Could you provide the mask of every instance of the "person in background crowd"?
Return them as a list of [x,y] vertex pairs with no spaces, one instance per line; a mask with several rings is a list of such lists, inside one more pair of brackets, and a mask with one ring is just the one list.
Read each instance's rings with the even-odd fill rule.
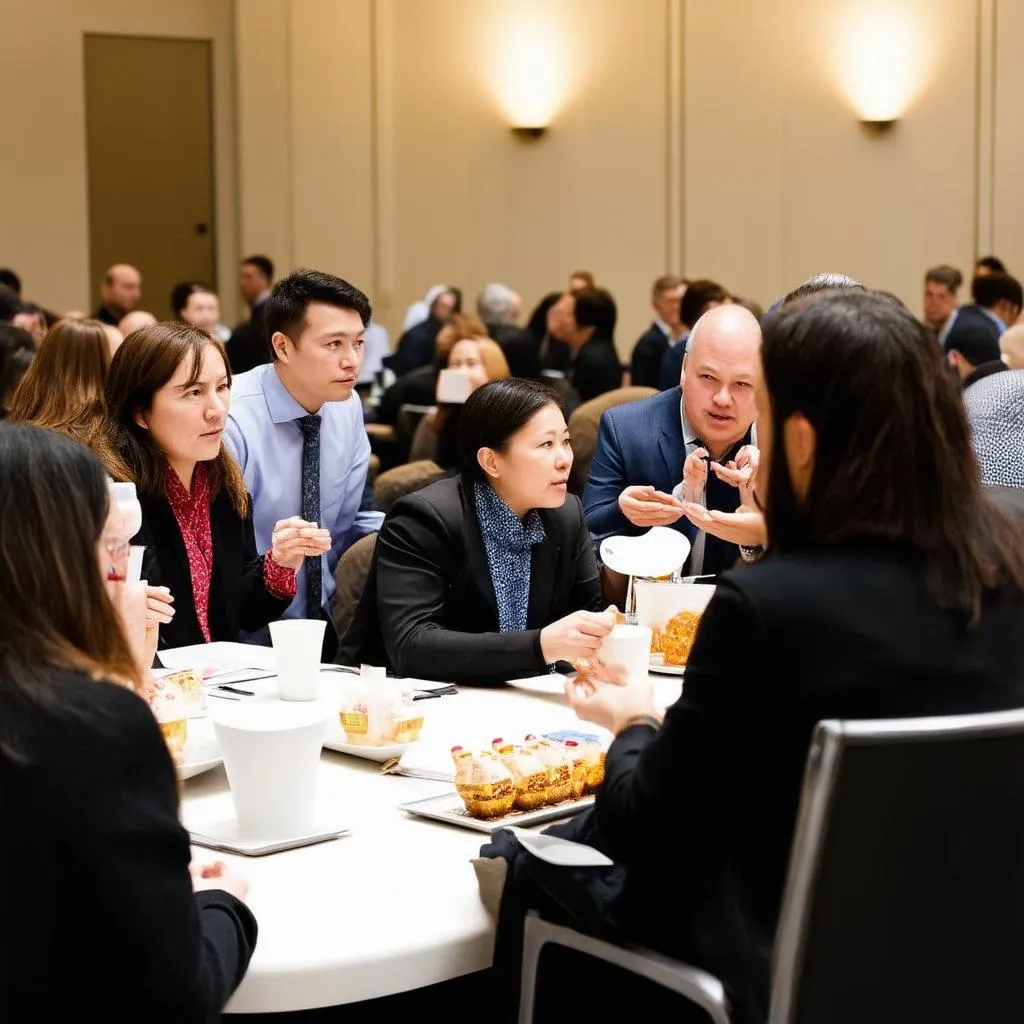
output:
[[433,286],[429,288],[424,299],[416,301],[409,306],[404,317],[402,330],[403,334],[427,319],[434,302],[442,293],[448,290],[448,286],[442,284]]
[[48,331],[39,346],[36,356],[14,393],[10,405],[10,419],[58,431],[83,444],[90,444],[97,431],[103,429],[106,410],[104,392],[111,359],[111,352],[103,325],[97,320],[62,320]]
[[964,402],[971,433],[972,447],[980,468],[982,485],[991,487],[1010,488],[1018,491],[1018,505],[1024,512],[1024,370],[1009,370],[979,381],[964,392]]
[[969,306],[960,308],[955,323],[945,338],[944,349],[949,364],[966,390],[982,378],[1010,369],[1001,359],[1000,332],[990,317],[977,307]]
[[[471,337],[462,337],[455,340],[448,352],[446,369],[460,371],[468,377],[468,393],[466,397],[491,380],[505,379],[513,376],[502,348],[488,337],[477,334]],[[436,410],[429,418],[429,426],[437,435],[438,443],[433,461],[446,471],[459,468],[458,437],[458,426],[465,403],[455,404],[443,400],[439,378]]]
[[[691,554],[684,572],[691,575],[720,573],[741,558],[740,543],[751,550],[764,541],[760,528],[751,536],[734,537],[727,529],[730,514],[753,503],[752,495],[735,487],[727,464],[753,443],[752,425],[756,412],[754,389],[762,334],[756,320],[744,308],[730,304],[711,309],[695,324],[677,388],[643,400],[606,410],[601,416],[594,458],[582,499],[588,527],[597,542],[612,534],[639,534],[654,526],[673,526],[691,540]],[[688,484],[681,496],[700,508],[691,510],[692,520],[673,492],[680,480]],[[724,515],[725,521],[708,530],[702,515]]]
[[0,269],[0,285],[9,288],[20,300],[22,291],[22,284],[20,276],[12,269],[4,267]]
[[534,379],[539,378],[541,373],[540,342],[532,333],[518,326],[522,303],[521,297],[508,286],[498,283],[492,283],[485,286],[476,299],[477,312],[487,329],[487,334],[500,345],[507,361],[512,376]]
[[123,339],[136,330],[158,323],[156,317],[150,312],[139,310],[135,310],[125,315],[118,324],[117,328]]
[[11,321],[15,326],[20,327],[28,332],[38,345],[46,332],[46,317],[42,310],[34,303],[23,302]]
[[1006,274],[1008,273],[1005,265],[1002,260],[992,255],[988,255],[978,259],[975,266],[974,275],[976,277],[986,276],[992,274]]
[[323,272],[303,268],[276,283],[264,310],[274,360],[235,379],[225,441],[237,460],[251,495],[256,539],[260,550],[270,550],[282,520],[297,518],[323,526],[329,539],[323,554],[307,557],[298,569],[296,594],[284,612],[283,618],[323,618],[327,623],[324,656],[332,657],[337,643],[328,613],[334,590],[334,572],[341,554],[357,539],[380,528],[381,514],[361,511],[370,451],[359,399],[352,400],[362,361],[363,333],[373,314],[366,295],[348,282]]
[[568,345],[557,339],[557,329],[561,314],[560,301],[565,293],[552,291],[543,297],[532,312],[527,327],[528,332],[539,340],[542,377],[565,375],[571,365],[572,353]]
[[390,341],[387,329],[372,320],[364,332],[364,340],[363,361],[360,373],[359,384],[372,384],[384,368],[384,361],[390,350]]
[[1000,273],[991,273],[975,277],[972,283],[972,297],[975,305],[988,315],[998,327],[1001,335],[1012,324],[1016,322],[1024,305],[1024,290],[1018,280],[1006,274]]
[[382,361],[384,365],[399,377],[417,368],[430,365],[434,360],[437,334],[453,314],[461,311],[461,297],[457,289],[446,287],[432,302],[426,319],[403,333],[399,340],[397,350]]
[[926,272],[924,284],[923,321],[940,342],[945,340],[946,325],[958,305],[958,293],[963,281],[961,272],[950,265],[941,265],[931,268]]
[[686,280],[673,274],[657,278],[652,287],[651,302],[654,312],[654,320],[650,328],[638,340],[633,350],[630,371],[632,385],[657,388],[659,383],[661,363],[668,349],[684,340],[688,329],[683,326],[681,319],[681,304],[687,285]]
[[21,307],[21,301],[18,295],[11,289],[5,285],[0,284],[0,323],[11,323],[20,311]]
[[115,264],[106,271],[100,286],[100,296],[101,304],[94,318],[115,327],[125,315],[138,307],[142,296],[142,276],[136,268],[127,264]]
[[220,317],[219,298],[213,290],[198,282],[184,282],[175,286],[171,294],[171,306],[174,318],[191,324],[225,342],[230,335],[228,329],[219,323]]
[[150,585],[150,608],[160,625],[160,644],[167,648],[238,639],[240,630],[253,633],[283,615],[296,593],[296,572],[305,557],[318,557],[329,546],[328,534],[314,523],[293,516],[275,523],[261,557],[254,537],[252,507],[238,464],[222,443],[230,402],[231,378],[222,342],[186,322],[166,322],[136,331],[118,350],[112,359],[106,390],[108,415],[104,434],[92,443],[114,480],[135,482],[143,514],[143,526],[135,543],[146,546],[142,574]]
[[591,656],[615,623],[612,615],[603,611],[597,566],[578,500],[566,491],[573,456],[566,424],[553,391],[537,382],[512,378],[489,382],[473,392],[462,411],[458,431],[461,472],[400,499],[391,510],[379,536],[366,588],[338,654],[340,664],[388,664],[398,676],[415,673],[458,683],[489,685],[546,672],[551,664]]
[[680,322],[682,335],[664,352],[659,370],[657,385],[661,391],[671,390],[678,386],[689,333],[700,317],[707,311],[730,301],[730,297],[725,288],[715,282],[705,279],[697,279],[687,285],[680,304]]
[[34,340],[27,332],[6,322],[0,322],[0,420],[6,419],[9,414],[10,401],[16,388],[31,364],[36,352]]
[[54,432],[21,425],[0,427],[0,513],[5,541],[0,548],[0,620],[18,627],[0,630],[0,788],[5,816],[17,825],[17,842],[5,843],[0,863],[7,878],[17,878],[26,863],[46,884],[46,896],[33,884],[9,885],[3,898],[4,927],[20,941],[8,943],[0,973],[0,1004],[8,1021],[145,1021],[157,1024],[216,1020],[246,971],[257,938],[257,922],[244,903],[248,883],[224,861],[191,860],[188,835],[179,820],[179,784],[168,749],[143,695],[147,675],[126,635],[136,633],[145,616],[142,590],[107,578],[113,565],[123,577],[130,541],[111,502],[103,468],[90,450]]
[[227,348],[233,374],[240,374],[271,361],[271,352],[264,321],[264,308],[274,281],[274,265],[268,256],[254,255],[243,260],[240,267],[239,290],[250,312],[249,318],[235,326],[231,333]]
[[101,324],[107,340],[111,356],[112,357],[124,340],[124,336],[118,328],[108,324]]
[[[553,324],[552,335],[569,347],[573,357],[567,376],[581,403],[621,387],[623,371],[614,343],[614,335],[617,319],[617,308],[611,294],[604,289],[594,288],[566,293],[552,309]],[[571,415],[572,407],[566,410]]]
[[569,286],[569,291],[581,289],[593,289],[597,287],[595,277],[592,272],[585,270],[577,270],[570,275]]
[[740,296],[732,295],[732,302],[744,308],[749,312],[760,322],[763,318],[765,314],[763,306],[755,300]]
[[1000,345],[1003,361],[1012,369],[1024,369],[1024,324],[1020,323],[1008,328],[1006,332],[1000,337]]
[[[756,390],[761,460],[757,486],[767,517],[770,551],[762,561],[720,578],[688,658],[683,696],[660,718],[648,684],[611,671],[567,682],[565,695],[580,717],[614,734],[593,809],[550,832],[595,846],[614,861],[614,868],[577,870],[552,867],[525,853],[512,833],[500,829],[480,853],[508,861],[495,945],[493,1000],[515,1012],[525,912],[534,907],[546,918],[621,942],[636,942],[709,971],[723,981],[736,1024],[762,1024],[767,1017],[772,953],[812,731],[818,721],[968,714],[1017,708],[1024,704],[1024,532],[983,497],[962,404],[937,347],[911,313],[874,294],[849,290],[798,301],[767,326]],[[649,1020],[692,1020],[662,1003],[661,988],[621,978],[615,986],[593,985],[601,1019],[620,1019],[642,1005]],[[579,961],[550,955],[549,968],[558,982],[544,1019],[592,1019]],[[908,486],[907,439],[913,439],[913,486]]]

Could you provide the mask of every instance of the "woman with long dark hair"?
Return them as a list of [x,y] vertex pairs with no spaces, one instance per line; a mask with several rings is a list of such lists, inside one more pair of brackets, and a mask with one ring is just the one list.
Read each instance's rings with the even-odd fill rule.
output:
[[190,869],[189,839],[178,819],[177,781],[172,761],[153,714],[141,697],[145,676],[123,629],[137,626],[145,612],[142,590],[131,600],[123,582],[106,582],[112,561],[126,560],[128,547],[116,509],[112,511],[103,467],[88,449],[55,432],[25,425],[0,425],[0,724],[0,793],[8,834],[1,861],[7,884],[3,902],[4,930],[10,938],[0,970],[0,1005],[9,1020],[213,1021],[245,972],[256,938],[256,922],[243,903],[247,883],[221,863]]
[[766,331],[757,393],[761,458],[757,487],[766,515],[769,549],[763,561],[724,574],[702,619],[687,666],[684,694],[660,721],[647,686],[596,682],[566,688],[579,717],[606,727],[615,735],[593,813],[571,823],[567,834],[602,848],[617,866],[587,875],[546,871],[507,838],[484,851],[513,861],[499,925],[496,964],[507,979],[517,977],[523,910],[530,906],[588,929],[606,928],[706,968],[723,978],[740,1021],[761,1022],[766,1016],[771,955],[810,736],[818,720],[961,714],[1005,709],[1024,705],[1024,534],[983,496],[960,395],[935,343],[909,312],[876,293],[845,291],[807,298],[779,312]]
[[160,645],[172,647],[238,638],[239,631],[254,632],[282,615],[296,593],[295,572],[305,556],[318,556],[329,547],[328,531],[294,517],[275,524],[271,550],[260,556],[256,549],[250,502],[240,469],[222,442],[230,400],[231,377],[223,343],[190,324],[168,321],[137,330],[124,341],[112,360],[106,392],[108,415],[104,435],[93,444],[114,480],[135,482],[143,512],[143,527],[135,542],[146,546],[142,574],[151,586],[169,590],[160,618]]

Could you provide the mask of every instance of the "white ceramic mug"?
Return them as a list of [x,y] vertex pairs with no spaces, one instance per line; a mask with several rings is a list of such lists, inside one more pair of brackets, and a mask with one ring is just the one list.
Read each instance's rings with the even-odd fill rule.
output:
[[245,702],[219,702],[211,717],[221,750],[237,816],[238,836],[242,838],[284,839],[308,833],[316,828],[316,784],[327,713],[326,705],[319,703],[283,705],[278,701],[251,699]]
[[625,669],[627,680],[631,682],[642,682],[648,680],[652,637],[652,630],[646,626],[626,625],[616,625],[605,638],[599,652],[600,659],[604,664],[621,666]]
[[287,701],[312,701],[318,698],[320,679],[319,670],[326,621],[322,620],[302,619],[292,619],[269,623],[269,629],[275,654],[276,668],[280,699]]

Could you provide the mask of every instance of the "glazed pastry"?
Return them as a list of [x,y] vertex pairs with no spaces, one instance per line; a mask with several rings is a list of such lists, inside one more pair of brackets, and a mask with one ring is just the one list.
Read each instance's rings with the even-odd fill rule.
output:
[[177,764],[181,761],[187,737],[187,713],[181,688],[176,684],[165,679],[154,681],[149,696],[149,703],[171,754]]
[[567,740],[564,744],[566,755],[571,763],[571,781],[570,792],[572,800],[580,799],[584,794],[587,782],[588,768],[587,760],[577,740]]
[[186,669],[163,677],[163,682],[177,685],[181,690],[187,712],[202,710],[206,705],[206,693],[202,677],[195,669]]
[[535,754],[548,771],[548,804],[554,804],[569,799],[571,794],[571,763],[566,757],[561,745],[545,738],[528,735],[523,748]]
[[506,743],[499,738],[493,741],[492,746],[510,772],[516,784],[515,809],[526,811],[539,809],[548,803],[549,774],[546,767],[535,754],[521,747]]
[[452,753],[455,769],[455,787],[469,814],[473,817],[487,820],[501,817],[512,811],[516,796],[516,784],[509,770],[493,750],[478,754],[454,746]]
[[586,779],[584,787],[584,794],[588,795],[594,793],[603,781],[604,775],[605,750],[597,740],[591,739],[581,739],[578,745],[586,765]]

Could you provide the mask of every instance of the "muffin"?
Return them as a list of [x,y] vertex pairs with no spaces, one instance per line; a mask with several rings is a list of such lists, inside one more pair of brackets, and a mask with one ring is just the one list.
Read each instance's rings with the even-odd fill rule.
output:
[[203,710],[206,705],[206,693],[202,676],[194,669],[186,669],[163,677],[164,683],[172,683],[178,686],[182,692],[187,713]]
[[534,753],[548,771],[547,804],[557,804],[571,797],[572,777],[572,767],[564,752],[564,748],[559,744],[546,738],[529,735],[525,738],[524,749]]
[[567,740],[564,744],[567,759],[570,761],[571,767],[570,795],[573,800],[579,799],[583,796],[586,787],[588,772],[588,766],[586,758],[577,740]]
[[455,769],[455,787],[470,816],[486,820],[502,817],[512,811],[516,796],[516,785],[511,773],[497,754],[492,751],[475,754],[460,747],[453,747],[452,752]]
[[149,703],[172,757],[177,764],[181,762],[187,737],[188,720],[184,697],[178,685],[165,679],[154,681],[149,697]]

